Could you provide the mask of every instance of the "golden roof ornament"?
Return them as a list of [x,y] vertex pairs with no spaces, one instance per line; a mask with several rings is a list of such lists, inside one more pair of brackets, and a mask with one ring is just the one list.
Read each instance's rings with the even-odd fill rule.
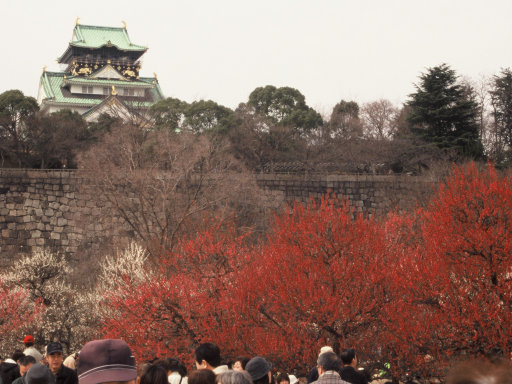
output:
[[125,21],[123,20],[122,22],[124,30],[125,29],[127,29],[127,25]]
[[155,72],[153,73],[155,80],[159,80],[157,78],[157,74]]
[[75,26],[78,26],[79,23],[78,22],[80,18],[81,17],[77,17],[75,21]]
[[47,66],[45,66],[47,65],[43,66],[43,73],[47,72],[46,71]]
[[112,85],[112,93],[110,93],[114,96],[118,95],[117,94],[117,93],[116,89],[114,85]]

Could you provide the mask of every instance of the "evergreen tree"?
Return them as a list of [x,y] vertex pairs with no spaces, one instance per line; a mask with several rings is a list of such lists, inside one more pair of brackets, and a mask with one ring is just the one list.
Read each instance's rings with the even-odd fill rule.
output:
[[420,84],[415,86],[417,91],[410,95],[410,100],[406,103],[410,108],[410,114],[408,119],[412,132],[419,135],[429,142],[434,142],[439,148],[456,149],[459,154],[474,158],[480,158],[483,153],[483,147],[479,137],[477,121],[478,107],[470,87],[458,83],[456,72],[446,64],[442,64],[429,69],[420,76]]
[[306,104],[305,97],[299,90],[289,87],[282,87],[278,88],[272,85],[268,85],[264,87],[258,87],[250,93],[247,105],[253,108],[257,114],[267,117],[272,124],[292,127],[298,134],[307,133],[323,124],[322,118],[320,114]]
[[500,154],[497,159],[499,163],[505,160],[510,161],[510,149],[512,146],[512,72],[510,68],[502,69],[501,74],[494,76],[491,92],[490,90],[495,126],[496,143],[503,143],[502,147],[508,152],[508,156],[505,154]]

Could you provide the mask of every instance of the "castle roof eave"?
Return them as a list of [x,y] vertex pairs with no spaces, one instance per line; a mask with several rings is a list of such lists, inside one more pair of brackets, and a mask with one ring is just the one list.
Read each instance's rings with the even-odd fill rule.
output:
[[73,32],[72,39],[63,55],[61,55],[58,60],[61,63],[64,58],[68,58],[73,47],[89,49],[100,49],[104,47],[114,47],[120,51],[125,52],[139,52],[141,55],[147,51],[148,47],[137,45],[132,43],[128,34],[126,27],[110,27],[76,24]]
[[[60,63],[66,63],[68,59],[72,56],[72,47],[87,48],[92,50],[96,49],[100,49],[104,47],[109,47],[109,44],[105,44],[99,47],[90,47],[75,45],[71,43],[69,43],[68,47],[64,53],[59,57],[57,58],[57,62]],[[114,47],[116,48],[121,52],[136,52],[140,53],[139,58],[149,49],[145,46],[144,49],[122,49],[112,44],[111,43],[110,47]]]

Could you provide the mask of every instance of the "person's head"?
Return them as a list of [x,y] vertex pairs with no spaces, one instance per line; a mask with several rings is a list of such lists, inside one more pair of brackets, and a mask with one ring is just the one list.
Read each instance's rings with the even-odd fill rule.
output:
[[474,360],[455,365],[449,372],[446,379],[446,384],[512,384],[512,365],[510,361],[501,361],[494,363],[483,360]]
[[104,339],[91,341],[85,344],[80,353],[77,369],[79,384],[121,383],[135,383],[137,376],[137,372],[135,359],[130,348],[124,341],[115,339]]
[[63,361],[63,352],[62,345],[58,342],[52,342],[47,345],[46,350],[46,361],[50,369],[54,375],[59,371],[62,365]]
[[153,365],[148,367],[140,379],[140,384],[168,384],[168,380],[167,371],[160,365]]
[[244,371],[246,366],[246,365],[250,359],[247,357],[237,357],[232,365],[232,369],[236,371]]
[[12,360],[19,364],[19,360],[25,356],[25,355],[21,350],[17,350],[13,353],[12,358]]
[[137,375],[136,384],[140,384],[141,377],[145,374],[145,373],[152,365],[151,363],[147,362],[138,367],[137,370]]
[[153,362],[153,365],[158,366],[164,369],[167,375],[171,374],[170,365],[167,359],[158,359]]
[[243,371],[228,371],[224,373],[223,373],[217,377],[217,384],[252,384],[252,380],[250,375],[247,372]]
[[334,352],[332,347],[330,346],[325,346],[321,347],[321,348],[319,352],[319,355],[323,354],[321,353],[330,352]]
[[297,384],[299,382],[298,378],[294,375],[289,375],[290,384]]
[[248,362],[246,366],[246,370],[249,374],[254,384],[271,384],[271,372],[272,364],[262,357],[258,356],[253,358]]
[[33,336],[31,335],[26,335],[23,342],[26,347],[30,347],[33,346],[35,341]]
[[187,375],[187,370],[184,364],[179,361],[178,359],[172,358],[167,358],[169,365],[170,372],[175,372],[179,373],[183,377]]
[[55,378],[54,376],[47,366],[39,363],[36,363],[31,366],[25,375],[25,384],[48,384],[55,383]]
[[188,377],[188,384],[215,384],[216,382],[216,377],[215,373],[211,370],[207,369],[198,369],[200,370],[193,371]]
[[334,371],[339,372],[341,368],[341,362],[339,357],[333,352],[326,352],[319,355],[317,362],[318,372],[320,376],[328,371]]
[[289,376],[285,373],[282,373],[278,375],[276,379],[276,384],[290,384],[290,380]]
[[28,355],[27,356],[23,356],[19,361],[19,367],[20,375],[23,376],[25,375],[32,365],[36,363],[36,359],[32,356]]
[[210,343],[202,343],[195,351],[196,365],[197,369],[212,369],[218,367],[221,363],[220,349],[217,345]]
[[344,365],[353,365],[353,366],[357,365],[357,360],[356,353],[354,349],[343,349],[341,355],[341,359]]

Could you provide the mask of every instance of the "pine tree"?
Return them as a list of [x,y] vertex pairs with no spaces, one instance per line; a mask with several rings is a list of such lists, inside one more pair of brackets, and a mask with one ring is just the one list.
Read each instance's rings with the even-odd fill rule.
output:
[[472,94],[470,87],[458,83],[456,72],[446,64],[427,69],[420,77],[420,83],[416,87],[416,92],[410,95],[410,99],[406,104],[412,109],[408,119],[412,132],[422,136],[426,141],[434,143],[441,148],[456,149],[459,154],[474,158],[480,158],[483,153],[483,147],[479,137],[478,126],[476,120],[478,112],[477,105]]
[[495,132],[497,144],[501,142],[506,152],[497,157],[498,164],[504,161],[511,162],[512,133],[512,72],[510,68],[502,69],[501,74],[494,76],[491,92],[490,90],[493,112],[492,112],[494,119],[496,132]]

